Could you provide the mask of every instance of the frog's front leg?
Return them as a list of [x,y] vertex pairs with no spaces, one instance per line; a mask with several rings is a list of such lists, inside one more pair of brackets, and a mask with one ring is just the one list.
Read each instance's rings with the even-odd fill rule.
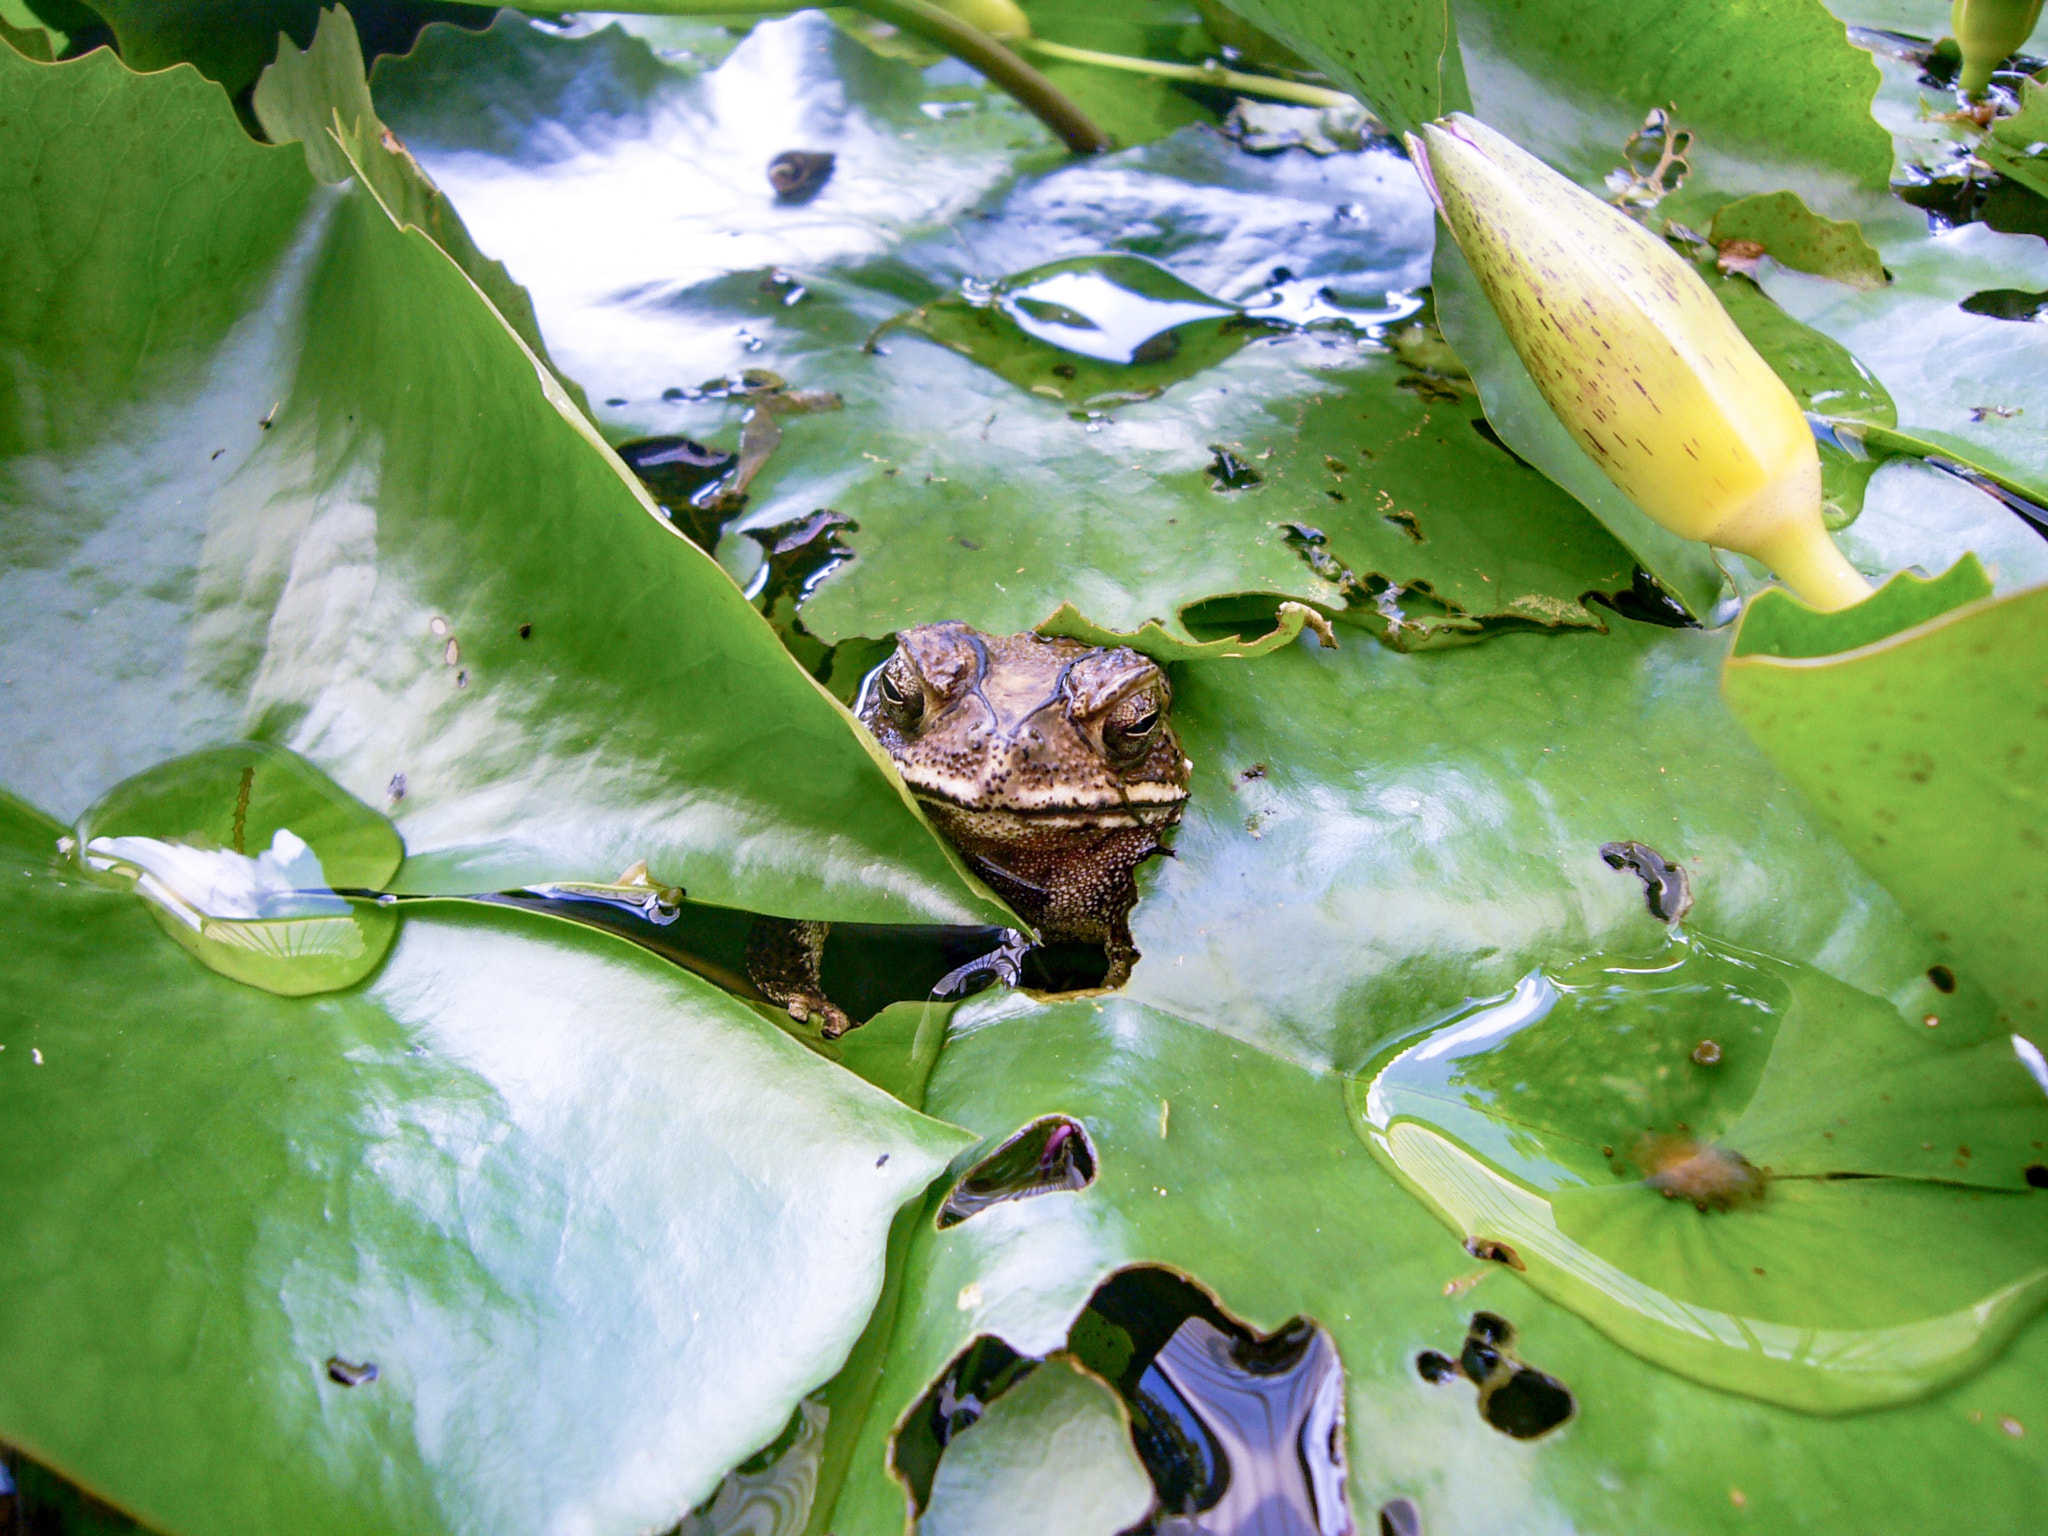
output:
[[767,999],[785,1007],[796,1022],[816,1021],[824,1038],[835,1039],[855,1026],[846,1013],[824,995],[820,969],[828,923],[764,917],[756,920],[750,929],[746,949],[746,973]]

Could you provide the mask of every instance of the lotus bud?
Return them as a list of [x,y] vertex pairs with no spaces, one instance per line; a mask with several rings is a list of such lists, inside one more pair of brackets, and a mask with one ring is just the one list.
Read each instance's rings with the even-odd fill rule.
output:
[[1870,587],[1839,552],[1823,525],[1820,463],[1810,428],[1795,398],[1742,334],[1690,264],[1659,238],[1474,119],[1458,114],[1426,126],[1407,143],[1429,191],[1537,386],[1571,436],[1638,507],[1671,531],[1754,557],[1770,567],[1798,597],[1819,609],[1843,608],[1867,595]]
[[1976,100],[1984,94],[1997,67],[2024,45],[2038,23],[2043,0],[1954,0],[1951,16],[1951,29],[1963,60],[1957,84],[1966,98]]
[[1016,43],[1032,37],[1031,23],[1014,0],[937,0],[939,6],[960,20],[1003,42]]

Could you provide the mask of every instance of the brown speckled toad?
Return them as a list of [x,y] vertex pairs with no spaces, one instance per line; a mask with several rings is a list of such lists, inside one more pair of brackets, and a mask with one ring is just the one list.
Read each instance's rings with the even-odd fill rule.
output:
[[[1127,918],[1136,898],[1135,868],[1162,847],[1162,833],[1179,822],[1191,767],[1167,719],[1171,691],[1159,666],[1129,648],[1101,648],[1071,639],[1023,635],[997,638],[951,621],[903,631],[895,654],[866,680],[857,715],[889,753],[927,814],[970,864],[1046,940],[1102,944],[1109,958],[1108,986],[1123,984],[1137,955]],[[780,975],[765,945],[760,964],[750,966],[764,991],[799,1017],[820,1012],[828,1034],[844,1029],[844,1016],[795,975]]]

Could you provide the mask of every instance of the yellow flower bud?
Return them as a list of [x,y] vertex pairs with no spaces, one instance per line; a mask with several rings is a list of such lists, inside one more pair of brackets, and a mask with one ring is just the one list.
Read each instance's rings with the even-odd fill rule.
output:
[[1018,42],[1032,37],[1031,25],[1025,14],[1013,0],[935,0],[941,8],[992,37],[1007,43]]
[[1569,433],[1631,500],[1666,529],[1762,560],[1801,598],[1820,609],[1842,608],[1868,594],[1869,586],[1841,555],[1822,523],[1820,465],[1809,425],[1792,394],[1751,346],[1689,263],[1653,234],[1477,121],[1460,114],[1426,125],[1408,144],[1433,198],[1540,391]]
[[2042,0],[1954,0],[1950,26],[1962,57],[1958,84],[1966,98],[1981,98],[1996,67],[2022,47],[2036,27],[2042,8]]

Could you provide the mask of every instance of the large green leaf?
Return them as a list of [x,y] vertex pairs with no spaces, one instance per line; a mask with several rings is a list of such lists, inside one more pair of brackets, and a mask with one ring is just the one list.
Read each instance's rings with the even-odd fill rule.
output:
[[889,1219],[965,1139],[824,1062],[741,1004],[615,938],[529,914],[455,904],[410,909],[389,962],[365,986],[322,998],[281,998],[216,977],[160,934],[135,897],[88,883],[56,855],[56,824],[0,800],[0,1112],[9,1128],[0,1163],[0,1437],[167,1533],[637,1531],[670,1524],[783,1425],[796,1401],[838,1368],[877,1295]]
[[1988,597],[1883,639],[1831,654],[1771,654],[1772,612],[1760,604],[1746,619],[1723,683],[1732,710],[1867,867],[1998,996],[2014,1026],[2048,1039],[2048,955],[2038,938],[2048,918],[2048,808],[2038,790],[2048,743],[2048,682],[2041,665],[2048,648],[2048,587]]
[[1602,862],[1602,843],[1642,840],[1690,870],[1700,925],[1744,947],[1808,961],[1917,1013],[1933,992],[1922,972],[1948,957],[1859,867],[1781,773],[1748,740],[1717,694],[1725,637],[1619,622],[1611,635],[1501,636],[1465,651],[1404,655],[1355,644],[1335,653],[1299,644],[1252,666],[1189,666],[1176,673],[1175,726],[1196,770],[1174,857],[1141,874],[1134,996],[1317,1066],[1356,1067],[1380,1040],[1474,996],[1501,992],[1532,967],[1597,950],[1634,948],[1643,918],[1642,888]]
[[1687,0],[1652,10],[1616,5],[1589,7],[1571,0],[1461,0],[1458,5],[1329,3],[1324,0],[1244,0],[1238,7],[1356,86],[1368,101],[1401,130],[1453,110],[1470,110],[1558,167],[1594,187],[1622,163],[1622,146],[1653,109],[1668,108],[1695,136],[1690,156],[1697,180],[1668,210],[1683,217],[1706,197],[1795,189],[1818,210],[1855,215],[1886,186],[1890,162],[1884,134],[1868,114],[1878,75],[1820,0]]
[[[281,33],[304,47],[311,45],[324,0],[90,0],[91,6],[111,26],[125,60],[138,71],[156,71],[187,61],[236,97],[250,88],[277,54]],[[367,0],[362,6],[373,52],[405,50],[420,26],[432,21],[475,26],[484,19],[469,7],[440,0]]]
[[[1045,1004],[999,995],[961,1008],[930,1088],[929,1109],[981,1132],[985,1149],[1043,1113],[1079,1118],[1097,1151],[1098,1175],[1087,1189],[1003,1203],[941,1232],[930,1223],[935,1193],[908,1251],[893,1354],[839,1496],[810,1526],[848,1536],[892,1536],[903,1527],[904,1495],[884,1462],[894,1424],[973,1338],[992,1334],[1028,1356],[1058,1351],[1098,1283],[1129,1264],[1160,1264],[1195,1278],[1231,1314],[1263,1332],[1303,1315],[1331,1331],[1345,1367],[1350,1496],[1357,1529],[1373,1530],[1386,1500],[1414,1500],[1430,1536],[1587,1531],[1949,1532],[2025,1527],[2047,1471],[2038,1434],[2015,1440],[1997,1428],[2000,1414],[2030,1430],[2047,1409],[2040,1383],[2048,1330],[2029,1328],[1987,1372],[1933,1400],[1879,1414],[1825,1420],[1697,1385],[1616,1349],[1586,1323],[1527,1288],[1502,1265],[1478,1261],[1381,1173],[1345,1125],[1340,1084],[1160,1012],[1112,997]],[[1568,1426],[1530,1444],[1511,1441],[1481,1419],[1465,1382],[1426,1383],[1415,1368],[1419,1351],[1455,1353],[1476,1309],[1497,1312],[1515,1327],[1522,1357],[1569,1388],[1578,1413]]]
[[[1414,311],[1432,237],[1427,203],[1408,168],[1383,146],[1358,154],[1254,156],[1194,129],[1135,151],[1043,171],[1036,130],[1007,130],[1022,152],[992,138],[1014,107],[963,94],[969,113],[934,124],[914,109],[934,91],[908,64],[874,59],[812,17],[762,24],[716,72],[649,90],[631,114],[628,51],[616,38],[557,39],[505,22],[484,39],[430,32],[415,57],[379,67],[378,103],[477,228],[531,280],[553,346],[594,388],[610,430],[727,440],[754,397],[689,399],[694,381],[764,366],[803,390],[834,389],[845,408],[787,422],[784,444],[753,483],[742,528],[766,529],[828,506],[854,519],[851,563],[821,578],[802,607],[804,625],[824,639],[885,634],[907,623],[959,618],[1000,633],[1039,625],[1071,602],[1081,621],[1128,635],[1157,620],[1166,644],[1193,640],[1185,611],[1210,599],[1252,594],[1254,602],[1213,619],[1267,629],[1278,600],[1357,605],[1371,623],[1388,584],[1425,594],[1401,612],[1425,633],[1475,633],[1493,621],[1588,625],[1583,595],[1628,587],[1632,561],[1564,498],[1486,439],[1461,382],[1419,375],[1373,341]],[[1059,368],[1108,381],[1118,370],[1003,332],[973,361],[899,326],[860,350],[877,326],[959,287],[1108,251],[1144,255],[1221,302],[1331,327],[1261,336],[1147,401],[1082,412]],[[801,211],[777,205],[750,168],[799,134],[840,154],[832,180]],[[575,69],[583,96],[561,99],[576,143],[528,118],[526,81]],[[519,126],[480,136],[473,105],[443,88],[455,76],[502,80]],[[1220,446],[1254,469],[1257,488],[1223,491],[1209,472]],[[743,577],[759,564],[759,543],[728,531],[720,556]],[[988,311],[953,301],[925,324],[952,334]],[[787,100],[793,117],[763,132],[757,101]],[[828,117],[819,97],[843,88],[859,109]],[[717,145],[692,174],[671,167]],[[1308,550],[1290,522],[1322,534]],[[677,230],[693,233],[680,271]]]
[[1974,223],[1935,234],[1922,229],[1881,239],[1878,246],[1895,281],[1884,289],[1861,291],[1783,268],[1764,273],[1763,286],[1789,313],[1849,348],[1876,376],[1897,404],[1899,432],[1924,451],[1938,452],[1984,470],[2035,497],[2048,500],[2048,451],[2038,424],[2048,413],[2048,327],[1964,310],[1962,302],[1985,290],[2048,291],[2048,253],[2033,235],[2004,234]]
[[919,819],[871,739],[799,670],[728,579],[664,521],[543,368],[446,254],[362,189],[317,190],[300,150],[252,144],[217,91],[186,68],[137,77],[106,52],[52,67],[0,51],[0,197],[25,214],[0,225],[0,349],[9,364],[0,391],[0,589],[15,620],[0,641],[9,730],[0,745],[0,782],[68,816],[129,773],[180,752],[244,737],[291,746],[397,823],[410,855],[397,889],[472,892],[550,879],[607,880],[638,859],[701,899],[819,918],[1001,920]]

